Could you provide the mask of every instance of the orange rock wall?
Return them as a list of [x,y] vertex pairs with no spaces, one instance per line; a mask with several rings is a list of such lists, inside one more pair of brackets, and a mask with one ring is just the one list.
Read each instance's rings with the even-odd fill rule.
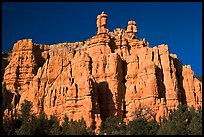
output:
[[[31,39],[25,40],[21,40],[14,44],[13,51],[10,63],[5,69],[4,80],[7,84],[7,88],[11,90],[19,90],[21,95],[19,105],[25,100],[30,100],[33,104],[33,112],[38,114],[44,111],[48,116],[56,114],[62,122],[64,115],[68,115],[69,119],[78,120],[83,118],[86,122],[86,124],[94,129],[100,126],[100,122],[104,120],[111,115],[116,115],[123,116],[127,122],[135,118],[135,111],[141,108],[150,108],[153,116],[159,121],[163,115],[167,115],[169,111],[175,109],[180,104],[186,104],[197,108],[202,107],[202,82],[195,78],[190,66],[183,66],[175,54],[170,54],[167,45],[161,45],[153,47],[149,46],[145,39],[138,39],[136,36],[137,29],[134,20],[129,22],[128,30],[116,28],[113,32],[109,32],[106,27],[105,20],[102,25],[98,25],[98,34],[83,42],[67,43],[62,43],[50,45],[34,44]],[[20,111],[20,105],[16,108]]]

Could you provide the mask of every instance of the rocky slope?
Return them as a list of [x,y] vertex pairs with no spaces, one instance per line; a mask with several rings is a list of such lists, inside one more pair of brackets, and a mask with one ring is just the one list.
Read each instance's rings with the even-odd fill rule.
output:
[[30,100],[33,104],[33,112],[38,114],[44,112],[49,116],[55,114],[62,120],[65,115],[74,120],[84,119],[87,125],[94,129],[100,126],[100,122],[104,120],[111,115],[116,115],[125,117],[125,121],[128,122],[136,118],[135,112],[139,109],[144,108],[143,112],[151,110],[151,114],[146,117],[155,117],[158,123],[163,115],[167,115],[171,110],[176,109],[179,104],[185,104],[197,108],[202,107],[202,82],[195,78],[190,66],[183,66],[182,63],[175,54],[171,54],[167,45],[161,45],[153,47],[149,46],[145,39],[138,39],[136,36],[137,30],[135,21],[129,21],[126,30],[117,28],[111,33],[106,26],[107,22],[107,15],[103,13],[97,16],[97,24],[98,30],[97,35],[92,37],[84,42],[66,43],[62,43],[51,45],[34,44],[31,39],[21,40],[14,44],[11,60],[5,69],[3,82],[7,83],[7,89],[14,91],[18,91],[21,97],[19,101],[15,102],[15,106],[16,110],[20,110],[20,104],[25,100]]

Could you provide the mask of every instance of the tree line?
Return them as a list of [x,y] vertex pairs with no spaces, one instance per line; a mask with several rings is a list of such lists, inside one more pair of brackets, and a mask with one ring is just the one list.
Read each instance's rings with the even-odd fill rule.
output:
[[[130,122],[126,125],[122,117],[114,116],[109,116],[105,121],[101,123],[100,130],[98,134],[101,135],[202,135],[202,109],[195,110],[194,107],[188,108],[184,105],[180,105],[177,110],[170,112],[168,120],[164,118],[164,120],[159,124],[153,119],[149,121],[142,117],[136,119]],[[1,135],[94,135],[96,134],[91,128],[87,127],[84,120],[75,121],[69,120],[65,114],[62,124],[59,123],[57,116],[52,115],[49,119],[45,114],[41,114],[37,116],[31,112],[32,104],[31,102],[25,100],[25,102],[21,104],[21,108],[20,112],[16,118],[4,117],[2,123],[2,129]]]

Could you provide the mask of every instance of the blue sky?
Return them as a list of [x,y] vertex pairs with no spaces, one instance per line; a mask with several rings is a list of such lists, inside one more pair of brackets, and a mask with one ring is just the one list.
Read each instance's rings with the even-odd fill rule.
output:
[[151,47],[161,44],[167,44],[172,54],[177,54],[178,58],[182,61],[183,65],[191,65],[192,69],[196,75],[202,75],[202,2],[15,2],[2,2],[2,51],[7,51],[12,48],[14,43],[21,39],[25,39],[32,38],[34,43],[43,44],[53,44],[61,42],[70,42],[81,41],[89,38],[95,35],[97,30],[96,23],[96,18],[103,10],[108,16],[107,28],[111,31],[118,27],[122,28],[127,25],[128,20],[135,20],[138,30],[137,37],[146,39],[149,43]]

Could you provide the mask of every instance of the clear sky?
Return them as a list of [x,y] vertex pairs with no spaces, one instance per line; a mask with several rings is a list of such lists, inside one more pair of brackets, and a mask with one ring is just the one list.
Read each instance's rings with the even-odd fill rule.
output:
[[182,61],[183,65],[190,65],[195,75],[202,75],[202,2],[15,2],[2,2],[2,51],[7,51],[13,47],[13,44],[19,40],[24,39],[32,38],[34,43],[43,44],[53,44],[63,42],[69,42],[82,41],[95,35],[97,30],[96,23],[96,18],[103,10],[108,16],[107,28],[111,31],[118,27],[122,28],[127,25],[129,20],[135,20],[138,30],[137,37],[146,39],[149,43],[151,47],[161,44],[167,44],[172,54],[177,54],[178,58]]

